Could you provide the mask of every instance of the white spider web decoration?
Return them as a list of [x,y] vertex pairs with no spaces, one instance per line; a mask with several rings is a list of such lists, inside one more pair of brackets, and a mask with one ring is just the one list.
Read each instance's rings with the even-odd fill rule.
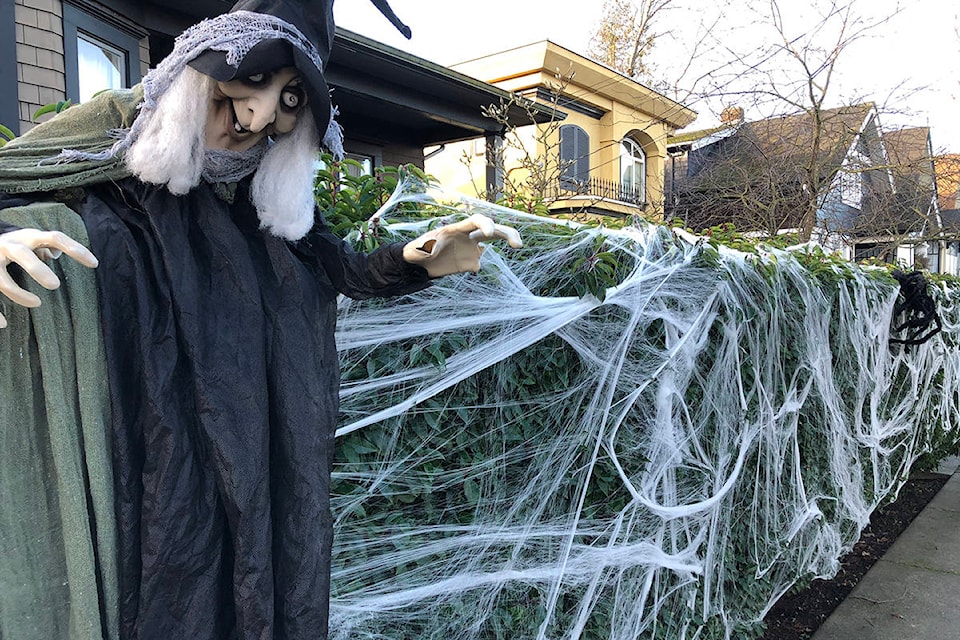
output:
[[[944,434],[956,439],[960,409],[960,293],[954,288],[933,288],[944,330],[923,346],[906,348],[887,344],[898,287],[883,271],[826,266],[815,278],[795,251],[770,250],[758,256],[684,240],[663,227],[570,230],[563,221],[532,217],[474,200],[453,199],[443,205],[450,214],[479,211],[520,229],[528,248],[516,252],[496,246],[485,253],[481,274],[446,277],[425,291],[395,301],[341,301],[338,334],[343,372],[341,424],[332,490],[336,525],[330,627],[331,639],[676,639],[750,637],[771,605],[798,580],[833,575],[875,507],[899,490],[913,462]],[[578,257],[596,255],[597,248],[614,254],[622,270],[603,300],[566,293],[591,266]],[[426,223],[391,221],[391,228],[414,234]],[[407,192],[400,201],[437,203],[429,197]]]

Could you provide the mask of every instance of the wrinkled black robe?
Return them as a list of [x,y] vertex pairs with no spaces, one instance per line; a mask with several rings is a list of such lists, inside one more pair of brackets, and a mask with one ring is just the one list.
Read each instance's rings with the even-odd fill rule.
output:
[[367,255],[355,253],[319,224],[299,243],[289,243],[260,230],[246,182],[239,184],[234,204],[226,203],[205,183],[182,197],[129,178],[86,187],[83,202],[73,206],[82,217],[100,264],[96,275],[108,369],[119,549],[120,629],[122,639],[313,639],[326,638],[332,534],[329,491],[339,376],[334,336],[337,292],[356,298],[397,295],[421,289],[429,283],[425,270],[403,262],[400,244]]

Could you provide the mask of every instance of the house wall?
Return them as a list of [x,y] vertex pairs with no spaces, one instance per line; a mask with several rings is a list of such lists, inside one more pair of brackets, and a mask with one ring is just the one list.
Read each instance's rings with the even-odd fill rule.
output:
[[[68,96],[67,77],[68,51],[75,50],[76,43],[65,41],[64,0],[15,0],[15,22],[18,112],[20,134],[24,133],[34,126],[33,115],[41,106],[65,100]],[[148,38],[135,39],[134,51],[130,52],[134,65],[139,71],[139,75],[132,73],[131,84],[137,83],[149,68],[150,55]],[[85,12],[100,8],[98,4],[85,0],[79,0],[69,8],[89,18],[92,24],[100,23],[100,17]]]
[[[528,174],[521,166],[525,153],[555,165],[546,171],[559,179],[559,124],[579,126],[589,137],[590,177],[596,179],[620,183],[620,143],[629,136],[641,145],[646,156],[647,213],[662,215],[664,199],[664,164],[666,156],[666,128],[664,124],[644,117],[626,105],[606,102],[607,111],[600,119],[572,111],[562,122],[536,127],[532,125],[515,129],[503,148],[503,162],[508,171],[507,179],[517,184],[524,183]],[[473,197],[483,194],[485,187],[486,153],[483,138],[445,146],[444,150],[426,161],[426,170],[445,186]],[[617,214],[623,214],[628,207],[615,207]]]
[[[390,144],[383,146],[381,152],[382,166],[398,166],[408,164],[412,164],[422,169],[424,168],[424,157],[423,148],[414,146],[397,144]],[[345,150],[351,151],[351,142],[348,137],[345,141]]]
[[475,140],[447,144],[440,147],[429,147],[424,150],[425,159],[424,164],[425,172],[437,179],[443,188],[472,197],[482,197],[485,183],[485,153],[483,139],[479,138]]
[[[442,151],[435,147],[426,149],[425,153],[429,156],[424,163],[425,172],[437,179],[442,188],[476,198],[486,198],[486,176],[487,164],[486,141],[483,137],[444,145]],[[531,125],[523,127],[518,127],[507,136],[501,149],[504,166],[508,168],[504,180],[520,185],[528,178],[528,172],[522,168],[524,154],[529,153],[533,156],[538,153],[543,153],[542,145],[538,147],[536,126]]]
[[640,144],[646,157],[645,173],[648,209],[647,213],[662,217],[664,209],[664,170],[666,155],[666,145],[667,129],[663,122],[636,111],[628,105],[614,102],[609,111],[600,122],[599,140],[602,164],[599,168],[601,178],[620,181],[619,168],[620,142],[629,137]]
[[[12,131],[14,135],[19,135],[19,103],[14,89],[17,85],[17,69],[15,63],[0,64],[0,123]],[[13,0],[0,0],[0,61],[15,61],[17,53],[17,34],[15,22],[16,7]]]
[[[502,89],[547,102],[550,95],[560,94],[555,103],[557,108],[567,115],[561,124],[578,126],[589,136],[590,180],[621,185],[620,162],[621,142],[628,137],[639,143],[645,154],[646,214],[659,217],[664,211],[664,169],[667,135],[675,129],[690,123],[695,114],[635,81],[548,41],[544,41],[456,65],[454,69],[492,83]],[[611,215],[639,214],[639,207],[598,196],[605,188],[600,186],[597,194],[577,196],[579,202],[590,201],[590,211],[609,211]],[[536,147],[536,155],[548,163],[559,163],[559,133],[558,129]],[[452,176],[457,185],[470,184],[462,172],[449,166],[437,169],[438,173]],[[463,149],[459,154],[444,153],[444,162],[460,163]],[[557,208],[565,209],[579,206],[571,200],[554,203]],[[472,163],[477,176],[478,164]]]
[[911,245],[898,245],[896,251],[896,263],[907,268],[912,268],[915,264],[917,257],[917,248]]
[[[668,128],[664,122],[639,111],[631,106],[606,97],[593,94],[590,87],[571,84],[566,90],[579,101],[587,103],[602,110],[603,114],[599,119],[571,110],[562,124],[580,126],[590,138],[590,178],[617,183],[621,183],[620,166],[620,147],[623,140],[629,138],[637,142],[644,151],[646,163],[645,167],[647,214],[662,215],[664,204],[664,164],[666,157],[666,140]],[[549,144],[557,144],[557,139],[552,138]],[[561,99],[559,108],[564,108],[565,104]],[[543,153],[543,144],[539,152]]]
[[15,15],[17,54],[19,121],[20,132],[24,133],[34,126],[33,114],[43,105],[66,99],[62,4],[61,0],[15,0]]

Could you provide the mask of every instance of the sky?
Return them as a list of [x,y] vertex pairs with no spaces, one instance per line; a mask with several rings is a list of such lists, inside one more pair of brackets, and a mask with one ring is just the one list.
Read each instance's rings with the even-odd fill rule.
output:
[[[960,153],[960,9],[947,0],[853,0],[854,14],[862,25],[880,22],[842,50],[824,103],[826,108],[868,100],[878,104],[883,129],[929,125],[935,152]],[[413,29],[413,39],[405,40],[367,0],[340,0],[334,5],[336,22],[340,26],[434,62],[448,65],[546,39],[584,55],[600,20],[603,2],[594,0],[389,0],[396,14]],[[712,70],[731,48],[748,57],[776,37],[769,24],[769,3],[762,0],[673,0],[672,9],[659,15],[654,31],[660,35],[651,58],[657,78],[682,89],[705,87],[692,81],[701,71]],[[826,26],[811,36],[809,27],[822,21],[810,12],[810,1],[781,0],[784,31],[812,46],[830,47],[837,33]],[[690,129],[716,125],[721,102],[696,100],[672,94],[700,114]],[[692,68],[681,75],[691,57],[692,42],[704,42]],[[746,119],[759,119],[769,114],[747,105]],[[700,38],[707,24],[712,25],[711,38]],[[786,60],[782,66],[795,74],[796,67]]]

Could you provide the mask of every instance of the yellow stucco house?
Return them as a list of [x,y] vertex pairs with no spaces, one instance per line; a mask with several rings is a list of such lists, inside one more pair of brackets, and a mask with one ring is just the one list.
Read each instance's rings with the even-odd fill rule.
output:
[[[500,179],[518,185],[542,170],[538,185],[552,213],[575,212],[623,217],[642,213],[651,219],[663,214],[663,179],[667,137],[695,120],[695,112],[636,81],[550,41],[543,41],[453,65],[453,69],[533,101],[555,105],[557,116],[553,122],[517,128],[512,141],[474,140],[427,151],[426,170],[446,185],[472,196],[490,196]],[[523,157],[536,158],[541,168],[530,169]]]

